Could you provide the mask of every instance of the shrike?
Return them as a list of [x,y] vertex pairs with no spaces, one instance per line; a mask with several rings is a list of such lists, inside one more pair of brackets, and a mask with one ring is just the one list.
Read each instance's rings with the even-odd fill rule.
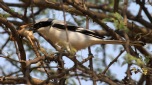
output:
[[[67,25],[65,25],[64,21],[57,20],[51,19],[44,19],[42,20],[38,21],[40,22],[35,23],[32,29],[34,32],[38,32],[41,35],[54,46],[58,48],[64,48],[69,51],[71,48],[75,50],[75,52],[90,46],[97,44],[123,44],[127,43],[125,41],[117,40],[103,40],[103,37],[97,34],[92,30],[85,29],[77,26],[71,25],[67,22],[66,21]],[[133,43],[131,43],[131,45],[136,45]],[[68,45],[70,46],[67,46]]]

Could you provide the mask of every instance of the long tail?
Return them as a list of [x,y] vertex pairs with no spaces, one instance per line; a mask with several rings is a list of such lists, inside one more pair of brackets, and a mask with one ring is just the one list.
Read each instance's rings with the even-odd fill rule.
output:
[[[97,40],[91,44],[123,44],[124,45],[128,43],[126,41],[118,40]],[[141,46],[145,45],[143,42],[139,41],[132,41],[128,44],[134,46]]]

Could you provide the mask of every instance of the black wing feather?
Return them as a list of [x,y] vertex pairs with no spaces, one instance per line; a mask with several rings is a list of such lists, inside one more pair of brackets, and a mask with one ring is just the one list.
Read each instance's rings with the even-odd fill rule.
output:
[[[66,29],[65,25],[57,24],[53,24],[52,27],[55,27],[59,29],[64,29],[62,30]],[[76,31],[78,27],[76,26],[69,26],[68,24],[67,29],[71,31]]]
[[82,30],[78,30],[76,31],[90,36],[91,36],[101,39],[103,39],[105,37],[98,34],[93,31],[87,30],[88,29],[84,29]]
[[[98,38],[103,39],[104,37],[97,34],[93,31],[87,30],[88,29],[83,29],[77,26],[69,26],[68,24],[67,29],[70,31],[79,32],[86,35],[92,36]],[[65,25],[58,24],[55,24],[51,26],[54,27],[61,29],[66,29]]]

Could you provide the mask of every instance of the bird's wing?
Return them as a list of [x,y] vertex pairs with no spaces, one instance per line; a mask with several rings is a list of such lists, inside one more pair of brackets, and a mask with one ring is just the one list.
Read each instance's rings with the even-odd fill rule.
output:
[[92,36],[98,38],[103,39],[104,37],[98,34],[93,31],[89,30],[76,26],[68,24],[67,25],[66,27],[65,25],[60,23],[61,24],[56,24],[58,23],[54,24],[51,26],[56,28],[65,30],[67,26],[67,29],[70,31],[77,32],[87,35]]
[[91,36],[102,39],[105,37],[103,36],[102,36],[91,30],[86,29],[82,28],[77,28],[77,30],[76,31],[84,34],[87,35]]

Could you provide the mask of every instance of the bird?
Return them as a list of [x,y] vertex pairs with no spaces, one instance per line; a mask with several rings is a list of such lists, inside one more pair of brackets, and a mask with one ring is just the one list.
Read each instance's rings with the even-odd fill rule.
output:
[[[45,39],[54,47],[55,47],[57,51],[61,50],[63,48],[68,51],[72,51],[73,55],[74,54],[78,51],[82,49],[84,49],[90,46],[98,44],[124,44],[127,42],[124,40],[104,40],[103,37],[96,33],[92,30],[86,29],[82,27],[80,27],[70,23],[71,22],[67,22],[60,20],[58,20],[50,18],[45,18],[40,20],[33,25],[33,28],[29,29],[31,30],[35,33],[36,32],[38,33]],[[134,43],[131,44],[134,45]]]

